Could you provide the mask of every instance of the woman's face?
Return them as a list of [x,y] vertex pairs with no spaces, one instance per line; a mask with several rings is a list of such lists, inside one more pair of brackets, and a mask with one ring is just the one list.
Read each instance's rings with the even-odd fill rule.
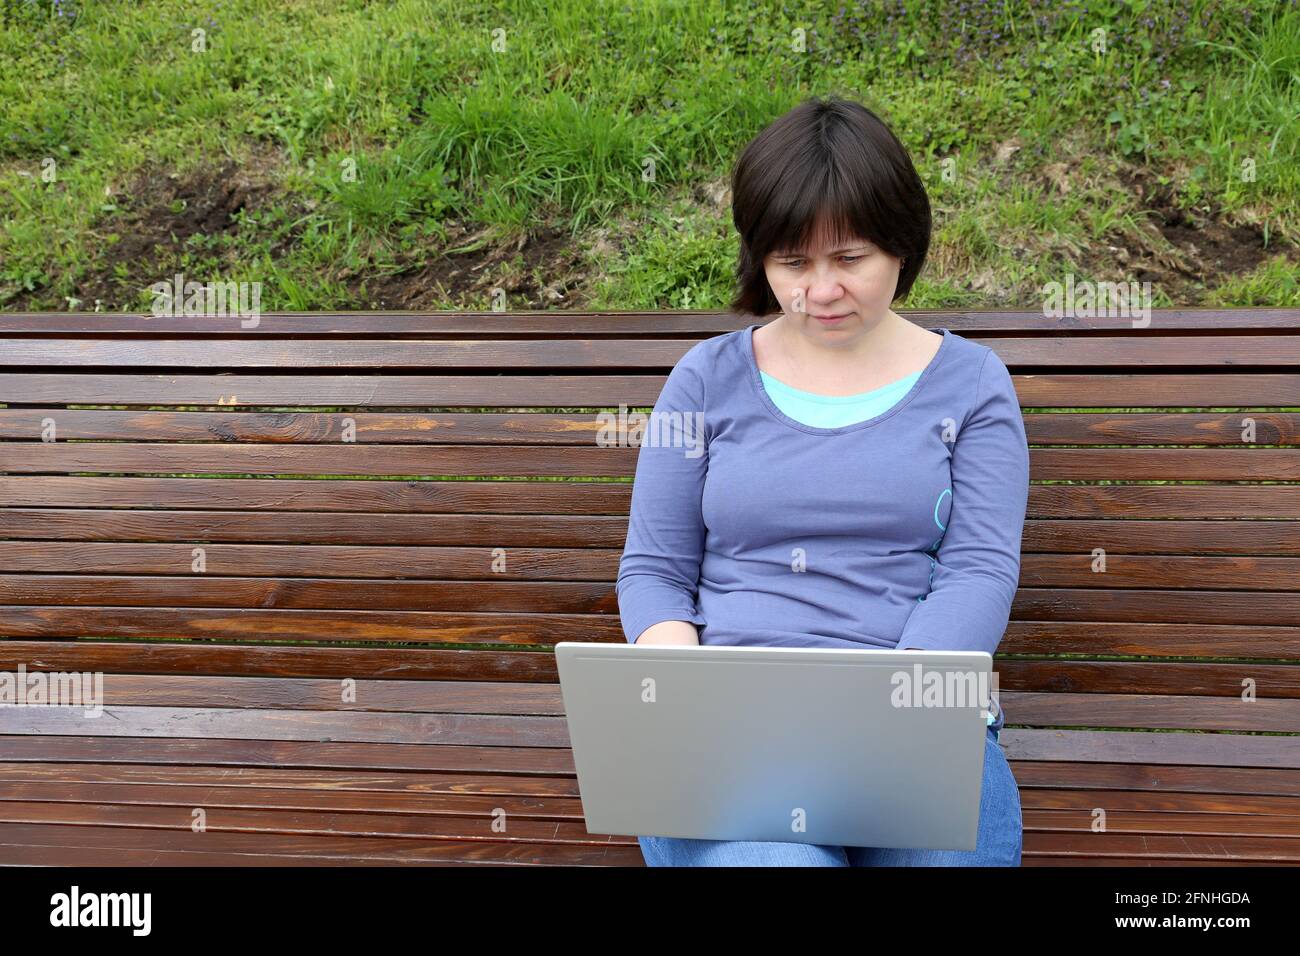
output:
[[810,332],[872,328],[888,315],[900,272],[900,259],[885,252],[869,240],[855,239],[837,242],[818,239],[809,250],[798,252],[779,250],[764,259],[766,277],[784,313],[796,323],[805,324]]

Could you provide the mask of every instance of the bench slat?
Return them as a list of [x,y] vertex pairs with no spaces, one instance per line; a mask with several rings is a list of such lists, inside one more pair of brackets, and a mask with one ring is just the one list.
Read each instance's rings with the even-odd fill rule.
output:
[[396,770],[452,773],[535,774],[549,776],[575,773],[570,749],[566,748],[455,745],[427,743],[420,746],[384,743],[185,737],[175,738],[59,735],[47,737],[0,734],[0,761],[66,762],[230,766],[326,768],[372,771]]
[[[58,439],[147,441],[300,442],[343,444],[344,426],[353,426],[357,442],[365,444],[546,444],[564,447],[591,446],[608,426],[625,439],[630,423],[600,419],[597,414],[524,413],[314,412],[245,412],[141,411],[50,407],[0,409],[0,439],[33,439],[41,437],[46,419],[56,417]],[[1267,445],[1300,445],[1300,412],[1159,412],[1128,413],[1108,412],[1025,414],[1024,423],[1029,444],[1197,444],[1242,447],[1244,418],[1254,422],[1256,443]]]
[[[283,855],[347,859],[362,858],[400,862],[459,864],[643,865],[638,845],[542,843],[516,842],[502,839],[465,841],[443,840],[434,838],[336,837],[265,833],[190,832],[188,823],[183,831],[135,827],[76,826],[0,823],[0,865],[6,862],[4,851],[7,845],[161,850]],[[78,859],[73,853],[67,859]]]
[[[577,514],[628,514],[631,482],[364,480],[134,478],[41,476],[21,477],[0,475],[0,505],[90,507],[104,504],[118,507],[235,508],[280,511],[361,512],[416,514],[447,513],[572,515]],[[1027,518],[1195,519],[1200,518],[1238,519],[1247,514],[1260,519],[1300,519],[1300,485],[1030,485],[1029,487]],[[1241,529],[1248,532],[1251,522],[1241,521]]]
[[[695,310],[667,312],[610,312],[437,312],[433,313],[387,312],[279,312],[263,314],[255,325],[245,328],[239,319],[215,316],[176,317],[121,313],[0,313],[0,334],[53,336],[165,335],[183,339],[212,335],[368,338],[398,334],[475,336],[497,335],[524,338],[534,336],[556,337],[636,334],[655,335],[676,334],[705,336],[731,331],[746,324],[736,313]],[[1203,323],[1210,328],[1216,316],[1222,319],[1224,310],[1188,311],[1152,310],[1152,315],[1170,324],[1170,328],[1189,327],[1177,323]],[[1251,318],[1252,328],[1286,327],[1284,322],[1273,323],[1269,310],[1250,310],[1239,318]],[[1021,316],[1031,320],[1035,313],[1010,313],[1003,321],[1015,321]]]
[[[609,408],[654,406],[668,375],[606,375],[360,376],[298,375],[279,376],[175,374],[170,375],[41,373],[0,373],[0,403],[44,404],[252,406],[449,407]],[[1013,369],[1012,380],[1022,408],[1089,407],[1153,407],[1288,406],[1300,392],[1300,374],[1206,374],[1154,373],[1132,374],[1017,374]]]
[[[588,834],[577,800],[566,815],[523,810],[520,802],[498,797],[496,804],[477,798],[463,801],[461,809],[448,808],[448,812],[338,812],[223,805],[219,797],[205,799],[202,793],[190,791],[197,800],[180,804],[178,794],[164,805],[141,805],[94,801],[89,803],[0,800],[0,824],[50,824],[70,826],[118,826],[131,829],[189,830],[194,822],[193,809],[204,809],[206,831],[198,836],[235,832],[313,836],[332,839],[342,837],[433,838],[443,840],[487,840],[581,845],[636,846],[635,837]],[[495,810],[497,818],[504,821],[505,831],[493,830]]]
[[1024,856],[1048,854],[1070,858],[1127,857],[1139,856],[1181,861],[1190,865],[1205,859],[1266,862],[1278,865],[1295,865],[1300,862],[1300,840],[1267,836],[1250,836],[1130,834],[1109,832],[1063,833],[1032,832],[1027,830],[1024,836]]
[[[460,579],[514,581],[616,581],[620,551],[612,549],[545,549],[516,546],[500,537],[476,547],[306,545],[278,544],[54,542],[0,542],[0,572],[38,571],[71,574],[182,574],[193,571],[195,548],[202,547],[206,575],[251,577],[408,578],[443,581]],[[1092,587],[1103,581],[1108,588],[1219,588],[1239,590],[1283,591],[1300,577],[1300,557],[1130,555],[1108,552],[1104,577],[1093,569],[1093,557],[1085,551],[1067,555],[1024,554],[1021,561],[1020,587]],[[1300,624],[1300,618],[1281,613],[1278,624]]]
[[[321,341],[313,340],[279,341],[256,337],[189,341],[172,339],[107,339],[7,338],[0,367],[186,368],[351,369],[554,369],[672,368],[698,339],[663,339],[640,336],[621,339],[422,339]],[[966,340],[993,348],[1008,366],[1105,368],[1110,367],[1248,367],[1271,368],[1300,366],[1300,335],[1218,335],[1211,350],[1195,337],[1153,334],[1140,335],[1108,335],[1101,333],[1064,339],[1051,337],[987,338],[965,333]]]
[[[704,310],[642,311],[563,311],[547,310],[503,313],[446,311],[427,313],[373,311],[367,312],[277,312],[260,315],[257,325],[246,329],[238,318],[215,316],[156,316],[149,314],[74,312],[38,313],[0,313],[0,335],[43,335],[163,334],[182,338],[214,334],[373,337],[404,333],[415,335],[495,335],[560,337],[635,333],[639,335],[688,334],[710,336],[768,320],[734,312]],[[1185,330],[1219,334],[1252,331],[1292,331],[1298,322],[1296,308],[1151,308],[1149,329],[1161,332]],[[899,310],[900,315],[926,328],[945,326],[955,331],[1013,331],[1023,334],[1051,334],[1041,309],[938,310],[916,309]],[[1069,331],[1082,334],[1095,330],[1134,331],[1133,317],[1120,315],[1070,316]]]
[[5,781],[18,785],[38,785],[51,788],[60,783],[155,786],[265,790],[269,792],[298,791],[308,795],[357,794],[359,798],[400,799],[409,794],[426,800],[439,794],[482,795],[486,800],[507,797],[527,798],[537,803],[579,798],[576,776],[547,776],[516,774],[435,773],[415,771],[320,769],[250,766],[220,766],[120,763],[7,763],[0,763]]
[[[621,552],[628,527],[626,516],[510,515],[408,515],[296,512],[291,524],[274,512],[22,508],[0,508],[0,539],[138,542],[186,540],[266,543],[455,546],[509,542],[512,547],[610,548]],[[1076,556],[1098,546],[1113,554],[1300,556],[1300,539],[1294,522],[1274,521],[1227,522],[1194,520],[1156,521],[1125,519],[1027,519],[1023,527],[1022,550],[1025,561],[1042,553],[1061,553]]]
[[[14,672],[20,665],[31,670],[93,670],[115,673],[246,675],[253,678],[281,676],[389,679],[557,682],[553,655],[543,649],[532,652],[421,648],[298,646],[128,641],[28,641],[11,639],[0,642],[0,667]],[[1284,696],[1291,696],[1294,668],[1286,664],[1236,664],[1154,661],[1014,660],[1001,653],[994,660],[1003,689],[1024,691],[1182,693],[1238,697],[1243,667]],[[1227,649],[1241,657],[1275,655],[1300,658],[1300,635],[1293,632],[1288,646],[1271,636],[1281,629],[1201,628],[1184,644],[1177,642],[1196,626],[1168,626],[1168,643],[1121,647],[1126,652],[1217,656]],[[1073,648],[1098,653],[1098,648],[1087,644],[1085,626],[1078,626],[1080,641],[1057,648],[1068,653]],[[1200,644],[1191,641],[1207,631]]]
[[[264,709],[327,713],[333,720],[342,720],[341,712],[423,714],[564,716],[558,683],[376,680],[350,679],[346,687],[336,680],[101,674],[103,698],[115,707],[197,708]],[[1277,665],[1247,668],[1259,682],[1259,699],[1245,703],[1233,691],[1240,665],[1207,665],[1221,676],[1226,693],[1200,695],[1145,693],[1143,671],[1163,665],[1137,664],[1125,668],[1129,693],[1064,693],[1059,686],[1050,692],[1018,689],[1039,671],[1031,661],[998,666],[1002,705],[1016,726],[1102,726],[1116,728],[1174,728],[1206,730],[1296,732],[1300,727],[1300,679],[1293,668]],[[30,711],[38,728],[42,713],[58,713],[38,707]],[[1105,679],[1110,666],[1098,665],[1096,676]],[[11,732],[27,732],[18,721],[10,723]],[[1055,682],[1039,675],[1039,685]],[[53,723],[64,727],[66,718]]]
[[[481,612],[427,611],[218,608],[137,608],[129,606],[0,606],[0,632],[11,637],[106,637],[227,640],[368,641],[431,643],[484,643],[543,647],[564,640],[625,641],[607,584],[407,582],[408,592],[428,606],[438,601],[481,608]],[[1041,620],[1011,620],[999,653],[1067,653],[1070,636],[1078,653],[1106,653],[1101,643],[1089,636],[1100,632],[1123,654],[1171,654],[1177,642],[1193,640],[1165,622],[1190,629],[1198,623],[1217,626],[1258,624],[1282,615],[1293,621],[1300,599],[1294,592],[1199,592],[1047,590],[1020,590],[1012,614]],[[1273,631],[1281,640],[1277,652],[1255,651],[1260,657],[1295,657],[1300,631],[1289,625]],[[1104,624],[1129,607],[1138,607],[1148,623]],[[268,582],[267,594],[291,595],[292,581]],[[209,587],[236,587],[242,579],[203,579]],[[505,608],[531,606],[539,610],[528,615]],[[400,582],[375,582],[387,592]],[[1269,601],[1277,602],[1276,613],[1270,613]],[[1165,594],[1181,598],[1166,603]]]
[[[307,475],[438,476],[601,477],[632,478],[640,449],[612,447],[433,445],[416,448],[391,445],[302,445],[203,443],[29,442],[0,442],[0,457],[9,473],[123,472],[158,473],[166,472]],[[1235,449],[1116,448],[1082,449],[1030,449],[1030,480],[1209,480],[1294,481],[1300,479],[1300,449],[1279,448]]]

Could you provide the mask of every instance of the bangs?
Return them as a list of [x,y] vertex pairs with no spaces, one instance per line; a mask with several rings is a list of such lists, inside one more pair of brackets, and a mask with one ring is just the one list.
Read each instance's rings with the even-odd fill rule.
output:
[[883,246],[876,223],[862,221],[858,211],[863,205],[845,194],[847,190],[841,187],[811,189],[806,187],[786,203],[774,202],[757,226],[755,252],[760,258],[772,254],[795,254],[804,256],[824,250],[831,251],[855,247],[869,241]]
[[800,254],[855,245],[867,240],[901,258],[907,253],[891,240],[886,191],[893,180],[881,159],[852,140],[848,129],[832,130],[781,156],[767,171],[775,186],[769,200],[763,204],[751,225],[749,243],[754,256],[761,259],[772,253],[796,252]]

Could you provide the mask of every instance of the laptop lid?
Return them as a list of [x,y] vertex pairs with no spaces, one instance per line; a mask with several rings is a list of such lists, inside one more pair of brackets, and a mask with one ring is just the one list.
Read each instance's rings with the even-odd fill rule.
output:
[[561,642],[556,645],[557,665],[587,828],[590,833],[863,846],[973,850],[976,846],[988,704],[992,694],[991,656],[983,652],[912,651],[732,646],[681,646]]

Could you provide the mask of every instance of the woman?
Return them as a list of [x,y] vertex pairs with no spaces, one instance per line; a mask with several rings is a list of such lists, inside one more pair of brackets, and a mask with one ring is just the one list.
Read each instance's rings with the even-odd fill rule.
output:
[[[1019,576],[1020,545],[1028,492],[1028,451],[1020,408],[1007,368],[993,351],[946,330],[924,330],[891,311],[890,303],[907,296],[930,245],[931,215],[925,191],[905,149],[879,118],[859,104],[832,97],[801,104],[763,130],[743,151],[733,172],[733,218],[742,242],[734,311],[776,319],[699,342],[672,368],[651,418],[702,422],[704,454],[663,443],[641,444],[617,592],[625,638],[634,643],[966,650],[995,651],[1005,629]],[[977,848],[959,851],[639,837],[646,863],[657,865],[1020,865],[1021,811],[1017,786],[997,740],[1004,720],[998,711],[987,732]]]

